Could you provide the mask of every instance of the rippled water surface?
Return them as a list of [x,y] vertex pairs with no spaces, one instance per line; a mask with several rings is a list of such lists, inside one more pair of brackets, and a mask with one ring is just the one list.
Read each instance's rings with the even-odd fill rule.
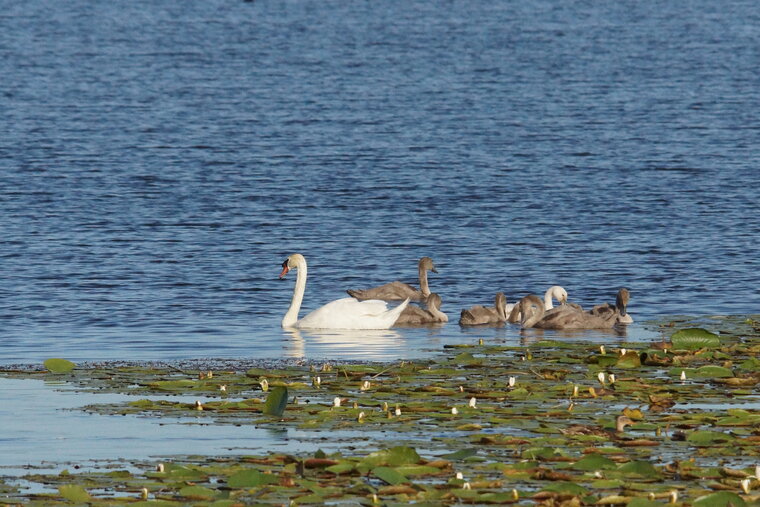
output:
[[[665,314],[730,314],[759,312],[758,185],[760,86],[760,11],[749,1],[562,2],[281,0],[178,2],[104,2],[33,0],[6,4],[0,15],[0,259],[0,363],[35,362],[57,355],[74,360],[162,360],[195,357],[337,357],[383,359],[423,355],[445,343],[482,337],[516,343],[535,338],[512,328],[462,331],[456,323],[460,308],[490,301],[502,289],[510,301],[559,283],[582,305],[611,300],[619,286],[631,288],[630,311],[639,322]],[[360,334],[283,332],[279,324],[290,300],[295,279],[276,280],[282,260],[294,251],[305,253],[310,269],[304,310],[343,296],[345,290],[400,279],[415,283],[417,258],[431,255],[440,270],[431,280],[453,322],[441,328]],[[647,334],[638,324],[628,334]],[[618,339],[591,332],[592,339]]]

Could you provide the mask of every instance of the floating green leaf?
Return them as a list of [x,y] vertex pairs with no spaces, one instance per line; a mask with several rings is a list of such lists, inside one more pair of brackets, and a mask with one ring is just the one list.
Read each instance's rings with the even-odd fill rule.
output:
[[657,470],[651,463],[643,461],[632,461],[622,465],[618,468],[618,472],[620,472],[625,476],[638,476],[646,478],[655,478],[660,476],[660,474]]
[[256,470],[251,469],[238,472],[230,477],[228,481],[228,486],[234,488],[245,488],[256,487],[269,484],[276,484],[278,481],[278,477],[271,474],[265,474]]
[[693,350],[705,348],[715,348],[720,347],[721,343],[720,338],[715,334],[701,328],[687,328],[675,332],[671,337],[671,343],[675,349],[684,350]]
[[79,504],[86,503],[90,501],[91,497],[87,491],[81,486],[72,484],[73,485],[65,485],[59,486],[58,490],[61,496],[67,500]]
[[694,507],[724,507],[730,505],[734,507],[744,507],[748,504],[738,495],[728,491],[720,491],[696,499],[693,504]]
[[730,369],[719,366],[707,365],[708,366],[703,366],[697,369],[692,372],[694,376],[698,377],[707,378],[722,378],[733,377],[734,375]]
[[721,432],[702,430],[704,431],[695,431],[688,434],[687,441],[697,446],[708,446],[715,443],[732,441],[735,437],[731,435]]
[[616,469],[617,465],[615,462],[607,458],[597,454],[590,454],[585,456],[572,465],[572,468],[576,470],[591,471]]
[[288,388],[281,386],[278,386],[271,388],[266,400],[263,410],[263,413],[269,415],[278,417],[282,416],[287,405],[288,397]]
[[401,484],[409,481],[405,476],[394,469],[389,467],[378,467],[372,470],[372,474],[376,477],[380,479],[388,484],[393,485]]
[[67,373],[74,369],[76,365],[72,362],[65,359],[57,358],[51,358],[46,360],[45,360],[43,364],[47,370],[53,373]]

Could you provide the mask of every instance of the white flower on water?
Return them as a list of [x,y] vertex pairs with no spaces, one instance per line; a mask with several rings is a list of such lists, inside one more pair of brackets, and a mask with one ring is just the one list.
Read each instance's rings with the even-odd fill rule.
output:
[[165,467],[163,463],[159,463],[156,467],[156,471],[160,473],[162,473],[165,471]]
[[371,385],[369,381],[367,380],[365,380],[362,384],[360,390],[365,391],[370,389]]
[[315,379],[315,384],[318,388],[321,384],[321,377],[319,376],[318,375]]
[[682,370],[680,377],[681,382],[686,380],[686,375],[685,370]]
[[466,482],[462,485],[462,489],[469,490],[471,489],[471,486],[469,482]]
[[741,487],[742,491],[746,494],[750,494],[750,489],[751,480],[747,478],[748,479],[743,479],[741,482]]
[[267,379],[262,379],[260,382],[260,386],[263,392],[264,390],[264,392],[268,391],[269,385]]
[[451,411],[452,415],[457,415],[458,413],[458,411],[456,407],[452,407]]
[[578,397],[579,393],[579,386],[574,384],[572,397]]
[[461,480],[463,479],[463,475],[462,472],[457,472],[456,475],[456,479]]
[[513,489],[512,492],[512,496],[513,500],[518,500],[519,498],[519,494],[517,490],[515,489]]
[[222,392],[226,392],[227,390],[227,386],[225,385],[221,385],[220,384],[219,389]]
[[599,350],[601,355],[606,355],[606,351],[604,345],[600,345]]
[[473,397],[469,400],[469,407],[472,408],[476,408],[476,399],[477,398]]
[[670,497],[669,495],[670,500],[670,504],[671,503],[675,504],[677,502],[678,498],[678,491],[676,490],[674,490],[670,492]]
[[483,338],[480,338],[479,341],[479,345],[484,345],[484,341]]
[[512,376],[510,376],[508,382],[508,386],[511,388],[515,386],[516,382],[516,377]]
[[610,383],[615,383],[616,379],[615,375],[612,372],[608,377]]
[[143,500],[147,500],[148,498],[149,493],[147,488],[145,487],[143,487],[141,491],[141,499]]
[[603,372],[599,372],[597,376],[598,379],[601,384],[604,384],[605,382],[605,373]]
[[464,392],[464,390],[463,386],[460,385],[459,388],[460,392]]
[[625,348],[621,348],[620,351],[620,355],[626,355],[627,351]]
[[395,410],[395,414],[396,416],[400,416],[401,414],[401,409],[398,407],[396,407]]
[[363,411],[359,413],[357,419],[360,423],[365,416],[365,413]]
[[333,401],[333,406],[336,407],[340,407],[341,405],[341,400],[339,397],[335,397]]
[[200,400],[196,400],[195,405],[195,409],[201,411],[203,410],[203,406]]
[[387,412],[389,409],[388,403],[387,402],[383,402],[382,410],[383,412]]
[[760,480],[760,465],[756,465],[755,470],[755,475],[754,477],[759,480]]

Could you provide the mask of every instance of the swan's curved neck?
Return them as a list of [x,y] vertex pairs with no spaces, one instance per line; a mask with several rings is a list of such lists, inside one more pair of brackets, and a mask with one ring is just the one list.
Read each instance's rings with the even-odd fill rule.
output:
[[420,290],[423,296],[426,297],[430,295],[430,292],[428,282],[427,270],[421,265],[419,267],[419,274]]
[[553,304],[552,299],[553,288],[551,288],[546,291],[544,298],[544,308],[545,310],[549,310],[553,308]]
[[437,306],[432,306],[432,305],[428,307],[428,311],[440,322],[448,322],[448,316],[436,307]]
[[289,328],[294,327],[298,319],[298,315],[305,290],[307,275],[307,267],[304,261],[297,266],[297,275],[295,287],[290,307],[283,318],[282,323],[282,328]]

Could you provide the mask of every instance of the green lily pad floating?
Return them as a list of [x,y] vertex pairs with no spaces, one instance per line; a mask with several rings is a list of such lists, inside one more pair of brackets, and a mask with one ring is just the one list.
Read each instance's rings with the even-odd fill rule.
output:
[[257,470],[244,470],[231,476],[228,481],[228,486],[232,488],[249,488],[272,484],[277,484],[279,481],[277,476],[260,472]]
[[634,499],[627,503],[627,507],[662,507],[662,503],[651,500],[644,498],[639,497]]
[[67,373],[74,369],[76,365],[72,362],[65,359],[57,358],[51,358],[46,360],[45,360],[43,364],[47,370],[53,373]]
[[396,485],[408,482],[408,478],[394,469],[389,467],[378,467],[372,470],[372,474],[376,477],[380,479],[390,485]]
[[617,470],[625,475],[623,476],[639,476],[645,478],[656,478],[660,476],[660,472],[651,463],[643,461],[633,461],[621,465]]
[[76,485],[63,485],[58,488],[58,490],[61,496],[67,500],[77,504],[88,503],[91,499],[89,494],[82,486]]
[[414,448],[402,446],[398,446],[392,448],[375,452],[365,457],[362,461],[363,464],[374,467],[386,465],[391,466],[398,466],[410,464],[416,464],[420,462],[421,458]]
[[705,348],[718,348],[721,344],[721,340],[716,334],[701,328],[687,328],[675,332],[671,337],[671,342],[674,349],[685,350],[695,350]]
[[572,465],[572,469],[586,471],[609,470],[616,469],[617,465],[614,461],[602,456],[598,454],[589,454],[576,462]]
[[619,368],[638,368],[641,366],[641,362],[639,354],[634,351],[629,351],[624,355],[620,356],[616,361],[615,366]]
[[697,369],[692,372],[694,376],[706,378],[723,378],[734,377],[732,370],[719,366],[707,365]]
[[728,491],[721,491],[700,497],[695,500],[693,504],[694,507],[724,507],[730,505],[734,507],[744,507],[748,504],[738,495]]
[[288,389],[283,386],[277,386],[271,388],[268,395],[262,412],[267,415],[277,416],[278,417],[282,416],[287,405],[288,395]]
[[722,442],[728,442],[735,439],[733,436],[725,433],[714,431],[708,431],[694,431],[687,436],[687,441],[692,444],[698,446],[708,446]]
[[479,449],[473,448],[466,448],[441,456],[443,459],[452,460],[463,460],[470,457],[477,455]]

